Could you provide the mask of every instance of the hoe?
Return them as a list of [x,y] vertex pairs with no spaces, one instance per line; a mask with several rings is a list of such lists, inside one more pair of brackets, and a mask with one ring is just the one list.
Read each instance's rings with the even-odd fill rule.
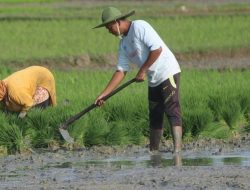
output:
[[[70,143],[74,143],[74,139],[70,136],[68,130],[67,131],[68,126],[77,120],[85,114],[92,110],[93,109],[97,107],[97,105],[93,103],[93,104],[81,111],[75,115],[71,117],[63,123],[60,125],[59,130],[62,136],[66,142]],[[120,91],[132,83],[136,81],[136,79],[134,78],[125,83],[114,90],[109,94],[107,96],[103,97],[104,102],[105,101],[114,95],[118,92]]]

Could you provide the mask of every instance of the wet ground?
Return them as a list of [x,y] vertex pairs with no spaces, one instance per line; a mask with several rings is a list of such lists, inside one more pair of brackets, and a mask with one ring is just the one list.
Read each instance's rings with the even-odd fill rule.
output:
[[109,147],[100,146],[89,149],[85,148],[71,151],[60,149],[55,151],[43,150],[33,150],[36,152],[26,155],[11,155],[0,158],[0,189],[84,189],[113,190],[124,189],[144,189],[148,190],[157,189],[240,189],[250,189],[250,135],[246,134],[240,138],[228,141],[209,139],[203,139],[193,142],[185,143],[181,154],[175,155],[171,154],[172,146],[170,142],[162,142],[161,151],[157,153],[149,152],[147,145],[143,146]]

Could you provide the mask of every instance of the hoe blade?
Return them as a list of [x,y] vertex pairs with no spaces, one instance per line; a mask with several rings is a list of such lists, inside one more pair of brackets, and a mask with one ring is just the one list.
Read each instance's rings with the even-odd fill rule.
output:
[[59,130],[62,136],[65,140],[67,142],[71,144],[75,143],[74,142],[74,139],[70,136],[68,131],[62,128],[59,128]]

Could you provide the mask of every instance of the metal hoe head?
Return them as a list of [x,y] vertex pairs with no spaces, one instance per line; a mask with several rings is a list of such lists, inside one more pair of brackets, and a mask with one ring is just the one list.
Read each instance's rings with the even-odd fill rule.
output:
[[74,142],[74,139],[70,136],[68,131],[60,127],[59,130],[62,136],[65,140],[67,142],[71,144],[75,143]]

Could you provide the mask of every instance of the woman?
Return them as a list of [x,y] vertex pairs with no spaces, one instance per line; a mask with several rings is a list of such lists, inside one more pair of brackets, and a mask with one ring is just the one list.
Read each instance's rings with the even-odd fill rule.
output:
[[25,69],[16,72],[12,74],[6,78],[0,81],[0,100],[5,110],[12,112],[18,112],[20,118],[24,118],[26,115],[28,110],[33,107],[38,107],[43,109],[50,105],[55,106],[56,104],[56,96],[55,81],[53,75],[47,68],[39,66],[32,66]]

